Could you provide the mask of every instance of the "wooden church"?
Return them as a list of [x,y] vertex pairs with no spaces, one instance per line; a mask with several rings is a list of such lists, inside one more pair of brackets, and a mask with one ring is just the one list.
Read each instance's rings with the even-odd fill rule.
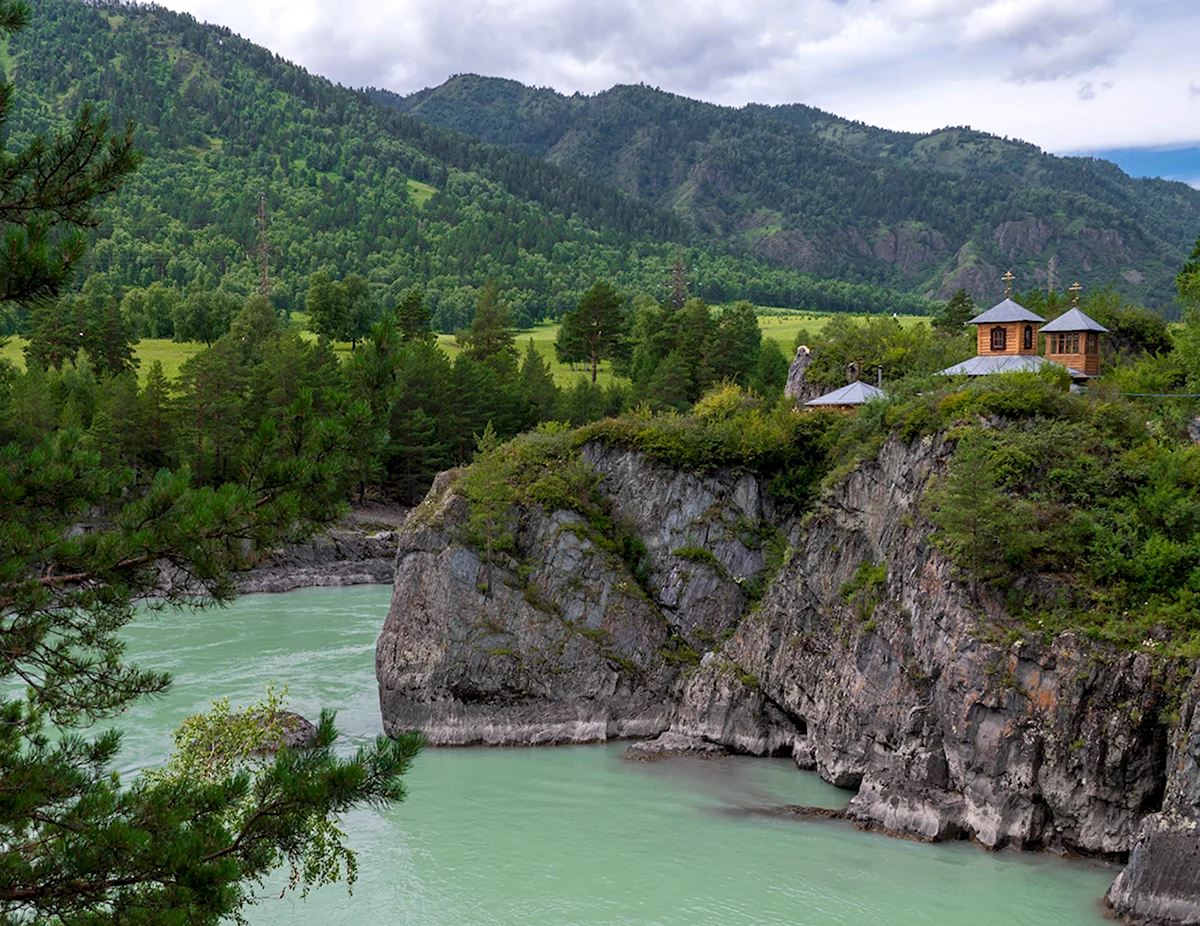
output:
[[[1050,323],[1006,296],[1004,300],[965,324],[976,326],[977,356],[941,371],[942,375],[978,376],[1039,369],[1051,362],[1066,367],[1072,379],[1078,384],[1100,374],[1100,335],[1108,330],[1075,307]],[[1045,357],[1038,355],[1038,334],[1045,335]]]

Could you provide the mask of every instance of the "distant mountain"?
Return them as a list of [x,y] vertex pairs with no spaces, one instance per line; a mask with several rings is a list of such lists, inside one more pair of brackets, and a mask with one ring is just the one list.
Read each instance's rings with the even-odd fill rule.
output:
[[1114,286],[1121,292],[1156,305],[1173,300],[1173,279],[1200,232],[1200,192],[1181,183],[1131,178],[1111,163],[1087,157],[1055,157],[1025,143],[963,128],[949,128],[924,135],[889,131],[846,120],[805,105],[722,107],[639,86],[619,86],[592,96],[567,96],[505,80],[460,74],[438,87],[405,96],[371,90],[370,97],[401,112],[531,155],[623,190],[682,217],[698,232],[801,269],[946,297],[962,285],[984,300],[1002,294],[1001,274],[1011,267],[1021,289],[1045,285],[1052,261],[1057,285]]
[[366,95],[330,83],[219,27],[154,6],[38,0],[29,27],[0,46],[0,68],[17,85],[8,131],[10,149],[35,133],[59,128],[88,100],[110,113],[116,126],[132,118],[146,160],[127,185],[104,204],[105,222],[95,233],[88,270],[106,274],[114,286],[145,286],[159,280],[184,289],[222,286],[240,294],[257,286],[257,266],[248,255],[256,244],[259,196],[266,194],[273,293],[278,308],[303,308],[308,276],[318,270],[366,275],[386,305],[415,284],[424,287],[443,329],[468,324],[479,285],[495,278],[521,321],[530,321],[571,308],[596,276],[607,276],[626,291],[663,295],[677,253],[702,275],[700,293],[713,302],[744,297],[763,304],[881,312],[922,310],[926,302],[879,287],[824,280],[735,254],[721,243],[705,240],[679,215],[553,163],[468,137],[375,104]]

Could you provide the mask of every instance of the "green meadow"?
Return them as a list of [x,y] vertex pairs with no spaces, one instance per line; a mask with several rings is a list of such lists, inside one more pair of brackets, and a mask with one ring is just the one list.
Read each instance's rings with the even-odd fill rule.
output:
[[[829,314],[801,313],[767,309],[757,317],[764,336],[778,343],[786,356],[790,359],[797,336],[802,331],[811,336],[820,332],[833,316]],[[549,365],[558,386],[569,385],[580,377],[590,377],[590,369],[560,363],[555,359],[554,344],[559,328],[558,323],[545,323],[515,332],[517,346],[522,357],[530,340]],[[154,361],[160,361],[168,379],[176,379],[180,367],[186,360],[203,349],[204,345],[196,342],[181,343],[163,339],[145,339],[136,344],[135,351],[139,361],[139,374],[143,378]],[[23,368],[23,339],[11,336],[0,348],[0,359],[6,359]],[[451,358],[458,354],[454,335],[438,335],[438,342]],[[610,364],[604,362],[598,371],[598,382],[606,385],[614,379]],[[929,322],[925,317],[898,316],[904,326]],[[307,318],[302,313],[292,313],[291,324],[304,329]],[[334,346],[337,353],[349,356],[350,344],[338,341]]]

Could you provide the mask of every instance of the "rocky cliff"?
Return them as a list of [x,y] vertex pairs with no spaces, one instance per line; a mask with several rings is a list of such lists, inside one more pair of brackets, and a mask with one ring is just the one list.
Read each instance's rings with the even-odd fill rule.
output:
[[732,632],[753,599],[760,593],[773,553],[788,545],[772,502],[753,477],[723,471],[701,476],[654,464],[640,454],[592,445],[583,454],[596,473],[619,537],[598,532],[579,512],[533,508],[518,512],[514,551],[492,563],[490,589],[481,552],[459,542],[468,516],[467,502],[454,491],[455,472],[441,475],[400,536],[392,605],[377,647],[377,670],[385,732],[391,734],[419,727],[432,744],[522,744],[600,741],[610,738],[657,735],[671,727],[680,675]]
[[987,590],[958,580],[954,568],[930,545],[920,503],[923,489],[946,464],[947,448],[936,438],[906,444],[894,438],[823,497],[802,524],[783,517],[756,477],[725,470],[700,476],[655,463],[640,453],[591,445],[583,449],[616,520],[645,550],[631,558],[581,526],[578,514],[530,508],[520,511],[516,553],[497,568],[504,579],[485,595],[481,555],[460,542],[467,506],[444,476],[400,538],[393,604],[376,652],[381,704],[388,733],[419,727],[436,743],[534,743],[661,735],[636,753],[725,750],[758,755],[787,755],[853,794],[846,813],[862,825],[925,840],[969,838],[986,847],[1041,848],[1123,859],[1133,850],[1133,862],[1114,886],[1109,900],[1121,914],[1150,921],[1199,922],[1197,809],[1200,804],[1200,693],[1182,689],[1195,670],[1148,654],[1110,651],[1068,633],[1052,639],[1011,618]]

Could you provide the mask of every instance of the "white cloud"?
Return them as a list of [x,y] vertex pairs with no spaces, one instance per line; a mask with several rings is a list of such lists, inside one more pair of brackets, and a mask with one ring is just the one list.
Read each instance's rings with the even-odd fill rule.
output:
[[886,127],[920,131],[963,123],[1058,150],[1173,143],[1200,139],[1195,117],[1194,37],[1200,33],[1200,8],[1191,0],[763,0],[755,3],[707,0],[498,0],[410,0],[382,3],[365,0],[168,0],[168,5],[225,25],[315,72],[345,84],[382,86],[403,93],[440,83],[453,73],[470,72],[506,77],[571,93],[640,81],[685,95],[727,104],[803,102]]

